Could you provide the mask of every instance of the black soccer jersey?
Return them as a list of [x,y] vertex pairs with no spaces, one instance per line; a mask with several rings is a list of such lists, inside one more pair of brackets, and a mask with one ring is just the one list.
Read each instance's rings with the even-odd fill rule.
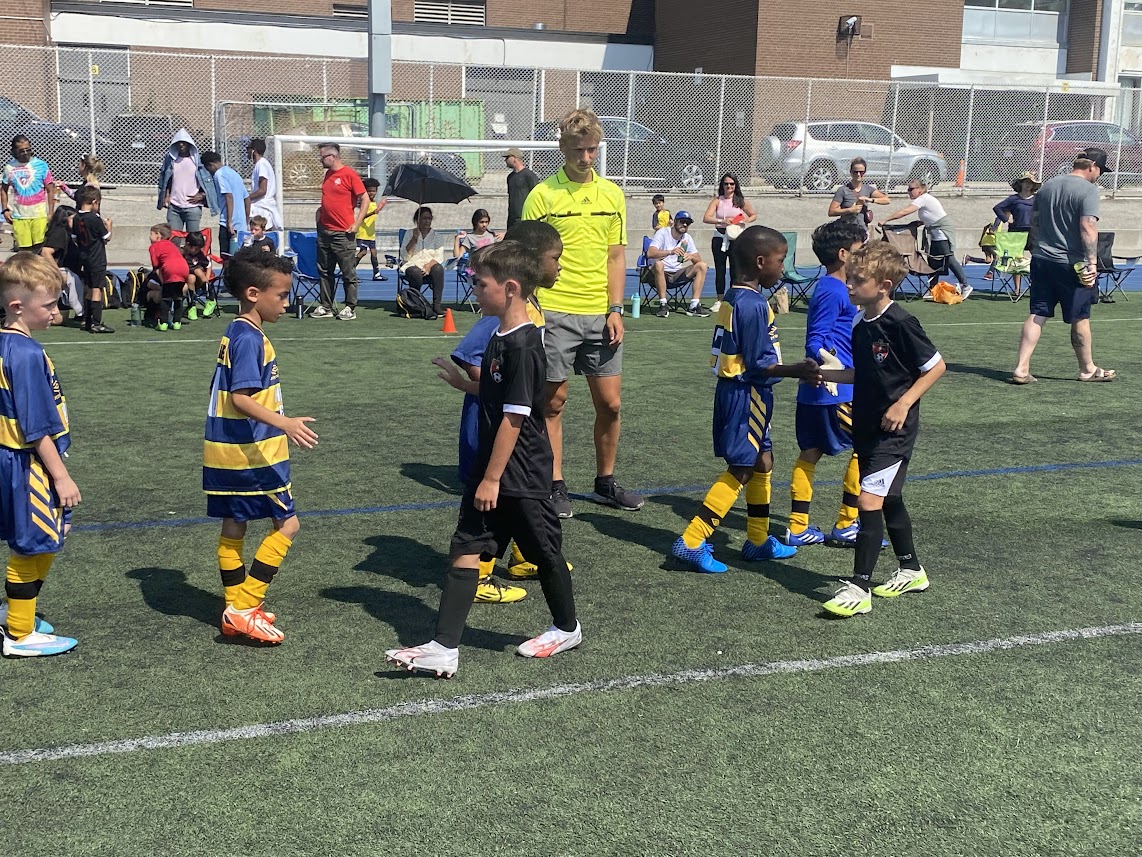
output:
[[550,497],[552,486],[553,458],[544,415],[546,396],[546,359],[541,331],[532,323],[528,322],[505,333],[494,333],[484,353],[481,366],[479,402],[479,442],[477,459],[469,482],[475,486],[481,481],[490,459],[496,434],[506,413],[521,414],[524,419],[517,442],[500,481],[500,495],[544,499]]
[[93,211],[84,211],[76,214],[73,219],[73,231],[84,271],[90,274],[106,271],[107,265],[106,247],[104,238],[107,234],[106,226],[100,214]]
[[881,421],[886,411],[910,389],[920,375],[934,367],[942,358],[915,317],[893,302],[876,318],[865,318],[864,312],[858,313],[853,323],[852,348],[855,376],[852,410],[854,448],[858,453],[870,451],[874,447],[898,447],[902,453],[912,448],[919,426],[919,403],[913,404],[901,430],[891,433],[881,429]]

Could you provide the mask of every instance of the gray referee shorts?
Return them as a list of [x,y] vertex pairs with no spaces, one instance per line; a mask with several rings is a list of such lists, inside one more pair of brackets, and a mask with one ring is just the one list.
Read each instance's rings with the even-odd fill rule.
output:
[[573,369],[575,374],[598,377],[616,376],[622,373],[622,343],[615,347],[608,344],[604,315],[578,315],[544,310],[545,324],[544,339],[547,362],[547,382],[558,383],[568,380]]

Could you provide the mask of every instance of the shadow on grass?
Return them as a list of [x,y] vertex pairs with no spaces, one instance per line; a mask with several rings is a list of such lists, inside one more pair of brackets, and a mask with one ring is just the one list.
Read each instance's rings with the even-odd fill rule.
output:
[[1142,521],[1121,519],[1111,519],[1107,522],[1116,527],[1131,529],[1142,530]]
[[958,374],[967,374],[979,376],[990,380],[1006,382],[1012,375],[1010,369],[997,369],[989,367],[984,367],[955,363],[948,363],[947,368],[950,372]]
[[[435,632],[437,612],[435,605],[430,606],[414,596],[368,586],[353,586],[349,587],[329,587],[320,591],[320,595],[331,600],[362,605],[371,616],[392,628],[396,635],[395,647],[419,645],[430,640]],[[505,651],[525,641],[528,636],[507,634],[482,630],[469,625],[464,632],[461,645],[467,647],[483,648],[494,651]],[[388,644],[381,644],[380,648],[390,648]]]
[[143,601],[154,611],[169,616],[184,616],[216,628],[222,611],[223,603],[219,593],[202,589],[188,582],[184,571],[166,568],[145,567],[128,571],[124,576],[139,581]]
[[462,495],[463,487],[458,477],[456,464],[442,465],[419,462],[402,463],[400,470],[402,475],[426,487],[455,495]]
[[364,543],[373,549],[369,556],[354,566],[354,570],[383,575],[416,587],[439,586],[451,564],[447,555],[410,537],[393,535],[377,535],[365,539]]

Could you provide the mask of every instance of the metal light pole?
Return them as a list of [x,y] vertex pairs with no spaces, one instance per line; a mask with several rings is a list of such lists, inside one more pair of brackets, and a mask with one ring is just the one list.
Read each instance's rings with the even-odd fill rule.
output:
[[377,137],[387,136],[385,114],[386,97],[392,90],[392,31],[391,0],[369,0],[369,120],[370,136]]

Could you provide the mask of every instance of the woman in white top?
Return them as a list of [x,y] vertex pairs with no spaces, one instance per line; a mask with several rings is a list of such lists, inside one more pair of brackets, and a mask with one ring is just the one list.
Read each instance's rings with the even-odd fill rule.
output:
[[727,227],[735,226],[740,228],[754,222],[757,216],[752,204],[744,198],[740,185],[735,175],[728,173],[721,178],[717,195],[710,202],[703,217],[703,222],[715,226],[716,230],[712,240],[711,249],[715,265],[715,279],[716,301],[710,308],[714,314],[720,309],[726,287],[727,258],[730,260],[730,283],[735,280],[730,251],[732,236],[727,234]]
[[[915,213],[928,230],[930,239],[928,251],[933,266],[947,267],[957,279],[962,297],[968,299],[973,289],[967,282],[966,273],[955,255],[954,242],[954,227],[941,203],[927,191],[927,186],[921,180],[909,180],[908,191],[911,204],[882,219],[883,224]],[[930,285],[935,285],[941,272],[940,269],[930,277]]]
[[411,231],[402,250],[401,258],[402,264],[400,269],[408,280],[411,287],[420,289],[426,280],[430,280],[433,297],[433,312],[437,315],[443,315],[442,298],[444,286],[444,275],[443,262],[447,251],[442,240],[432,228],[433,212],[428,206],[420,206],[414,214],[415,228]]

